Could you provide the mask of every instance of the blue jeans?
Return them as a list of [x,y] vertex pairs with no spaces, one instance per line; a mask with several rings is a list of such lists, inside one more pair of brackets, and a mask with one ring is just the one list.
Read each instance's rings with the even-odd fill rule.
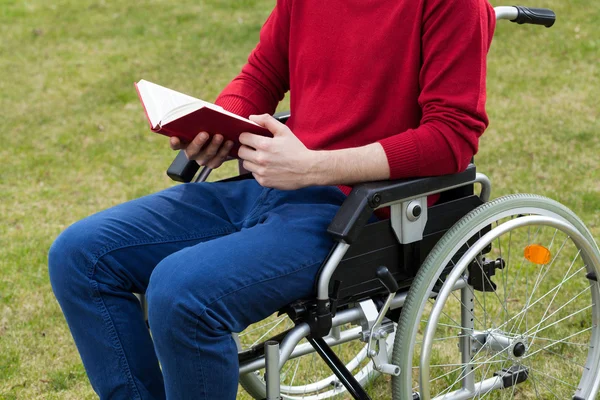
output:
[[[49,262],[51,284],[65,316],[93,387],[102,399],[234,399],[237,391],[238,367],[237,350],[230,332],[239,332],[296,299],[313,296],[315,275],[333,243],[325,230],[346,196],[335,187],[314,187],[293,191],[285,191],[263,188],[253,180],[235,182],[183,184],[100,212],[72,225],[59,236],[50,249]],[[141,307],[132,292],[147,294],[152,340],[144,322]]]

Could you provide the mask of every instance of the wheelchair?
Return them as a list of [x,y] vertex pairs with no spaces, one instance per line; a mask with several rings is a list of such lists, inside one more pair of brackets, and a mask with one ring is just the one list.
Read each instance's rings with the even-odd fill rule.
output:
[[[395,181],[369,182],[354,187],[327,230],[336,243],[323,263],[315,287],[316,298],[300,299],[267,319],[233,336],[238,346],[240,385],[255,399],[315,399],[340,398],[370,399],[365,388],[379,375],[391,375],[393,400],[466,399],[596,399],[600,388],[600,286],[600,252],[590,232],[573,212],[549,198],[522,193],[489,200],[492,183],[471,164],[465,171],[454,175]],[[496,7],[496,19],[551,27],[556,19],[552,10],[517,7]],[[181,151],[166,172],[173,179],[181,182],[204,181],[211,171],[189,162]],[[369,222],[375,209],[389,207],[391,219]],[[440,198],[433,206],[427,207],[427,197],[438,193]],[[285,124],[290,113],[278,113],[275,117]],[[243,175],[226,180],[251,179],[251,175]]]

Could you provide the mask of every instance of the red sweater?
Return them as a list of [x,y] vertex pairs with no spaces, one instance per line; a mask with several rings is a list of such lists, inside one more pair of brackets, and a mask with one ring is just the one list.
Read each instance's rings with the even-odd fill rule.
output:
[[250,114],[273,113],[286,92],[290,90],[291,117],[287,125],[308,148],[323,150],[356,147],[378,142],[383,146],[390,166],[391,179],[449,174],[464,170],[478,148],[478,140],[488,124],[485,108],[486,57],[495,27],[494,10],[486,0],[413,0],[407,1],[339,0],[277,0],[277,5],[261,30],[259,42],[240,73],[222,92],[215,103],[246,118]]

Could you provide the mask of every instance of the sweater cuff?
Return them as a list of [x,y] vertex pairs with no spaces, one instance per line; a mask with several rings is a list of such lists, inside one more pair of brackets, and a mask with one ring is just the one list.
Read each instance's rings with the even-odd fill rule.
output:
[[420,159],[418,145],[415,139],[415,133],[412,129],[401,134],[391,136],[378,141],[382,146],[386,154],[390,170],[390,179],[399,179],[419,176],[419,161]]
[[243,117],[246,118],[253,114],[258,114],[256,108],[249,101],[242,97],[235,95],[224,95],[218,97],[214,103],[228,111]]

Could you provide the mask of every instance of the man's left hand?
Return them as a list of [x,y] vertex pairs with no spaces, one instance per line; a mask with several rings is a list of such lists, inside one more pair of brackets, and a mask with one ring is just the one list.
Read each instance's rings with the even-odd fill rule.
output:
[[273,134],[273,138],[266,137],[245,132],[240,135],[239,140],[242,145],[238,153],[239,157],[243,160],[243,168],[251,172],[261,186],[285,190],[292,190],[317,184],[316,173],[318,166],[318,152],[310,150],[296,137],[288,127],[267,114],[261,115],[251,115],[249,119],[266,128]]

